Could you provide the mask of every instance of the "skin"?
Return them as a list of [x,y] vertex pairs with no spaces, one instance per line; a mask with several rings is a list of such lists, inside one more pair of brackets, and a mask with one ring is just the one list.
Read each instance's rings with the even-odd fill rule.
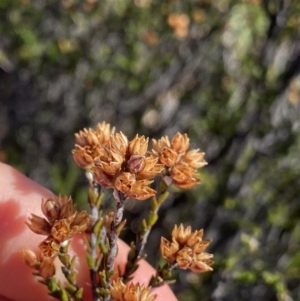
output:
[[[53,194],[48,190],[26,177],[10,166],[0,163],[0,301],[39,301],[44,300],[46,301],[57,300],[47,295],[46,287],[37,282],[37,278],[32,275],[33,270],[24,263],[20,250],[26,248],[36,251],[38,245],[45,237],[34,233],[30,231],[25,222],[32,213],[43,217],[40,207],[41,199],[51,197]],[[78,256],[78,262],[76,267],[79,272],[77,280],[79,285],[84,287],[85,292],[84,299],[88,301],[92,301],[89,286],[89,274],[85,260],[85,247],[81,236],[77,236],[73,238],[71,246],[71,252]],[[154,269],[146,261],[141,261],[139,269],[135,273],[133,281],[147,284],[150,278],[154,273]],[[156,301],[168,300],[169,301],[176,301],[176,298],[167,285],[162,286],[162,287],[155,289],[153,293],[157,294]],[[119,252],[116,261],[116,267],[124,268],[129,248],[124,242],[119,241]],[[59,279],[63,279],[63,275],[59,275]],[[57,267],[58,273],[61,269]]]

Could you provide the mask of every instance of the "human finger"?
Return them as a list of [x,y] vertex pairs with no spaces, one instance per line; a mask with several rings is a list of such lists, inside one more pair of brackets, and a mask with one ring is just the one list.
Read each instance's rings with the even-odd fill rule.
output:
[[[25,223],[28,219],[31,213],[42,216],[40,205],[42,198],[48,198],[54,196],[51,192],[26,177],[10,166],[0,163],[0,266],[0,301],[7,301],[4,298],[15,301],[54,300],[52,297],[48,296],[46,287],[37,282],[37,279],[31,275],[32,270],[25,265],[20,253],[20,249],[27,248],[36,250],[37,246],[45,237],[35,234],[29,230]],[[73,238],[71,246],[71,252],[78,256],[78,284],[84,287],[85,292],[85,297],[91,300],[89,282],[89,272],[85,260],[85,246],[82,238],[79,236]],[[140,267],[135,274],[134,281],[146,284],[149,280],[154,271],[152,267],[144,261],[140,261]],[[168,286],[164,286],[155,290],[157,297],[157,301],[167,300],[172,301],[177,300]],[[128,247],[125,243],[119,241],[119,252],[116,261],[116,266],[124,267],[127,259]]]

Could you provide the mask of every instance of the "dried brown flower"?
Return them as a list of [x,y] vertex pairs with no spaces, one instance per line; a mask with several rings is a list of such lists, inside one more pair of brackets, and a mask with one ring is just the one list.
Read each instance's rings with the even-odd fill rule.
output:
[[31,267],[38,267],[39,265],[40,264],[36,255],[32,250],[28,249],[23,249],[22,248],[21,253],[26,264]]
[[138,180],[133,184],[128,193],[127,192],[128,197],[134,198],[138,200],[145,200],[156,194],[156,191],[148,186],[154,181],[144,180]]
[[170,174],[173,180],[174,185],[178,187],[183,189],[187,189],[191,188],[200,182],[200,179],[197,174],[197,171],[188,165],[187,165],[183,163],[178,163],[171,169]]
[[33,214],[29,219],[30,223],[27,223],[28,227],[34,232],[38,234],[46,235],[48,236],[39,246],[44,257],[52,257],[57,255],[61,243],[69,239],[77,233],[85,231],[88,227],[90,223],[90,217],[86,211],[78,212],[71,198],[67,196],[54,196],[46,200],[42,199],[41,208],[47,219],[37,216]]
[[75,140],[76,142],[75,147],[72,151],[73,157],[76,163],[81,167],[85,169],[90,169],[94,164],[94,160],[98,157],[102,155],[106,146],[111,144],[111,135],[113,135],[115,130],[114,128],[111,128],[110,124],[103,122],[97,125],[96,130],[89,128],[79,132],[75,134]]
[[60,246],[60,242],[55,239],[54,237],[50,236],[48,236],[44,241],[40,243],[39,248],[41,252],[42,257],[52,257],[56,256],[59,250]]
[[115,281],[114,280],[110,288],[110,290],[111,296],[114,301],[153,301],[156,299],[156,295],[150,295],[151,289],[151,287],[144,287],[144,285],[130,283],[126,285],[119,279]]
[[176,241],[172,242],[169,241],[163,237],[161,237],[160,251],[162,255],[168,262],[172,264],[176,262],[177,253],[179,250],[179,245]]
[[168,263],[172,264],[177,263],[178,266],[183,269],[189,269],[197,273],[212,271],[211,265],[214,264],[212,260],[213,256],[212,254],[206,253],[204,251],[207,247],[211,241],[209,240],[202,240],[203,234],[203,230],[196,231],[192,232],[190,225],[186,228],[181,224],[178,228],[176,224],[172,232],[172,242],[162,237],[161,240],[160,249],[162,256],[166,259]]
[[69,218],[75,214],[76,212],[76,208],[74,205],[71,197],[64,195],[63,196],[59,195],[60,196],[53,196],[52,198],[46,199],[47,200],[43,199],[42,200],[41,208],[43,213],[48,220],[49,224],[52,225],[57,220],[59,220],[65,218]]
[[189,269],[195,273],[204,273],[202,272],[212,271],[211,265],[214,263],[213,260],[210,259],[213,258],[213,255],[208,253],[203,253],[197,254],[196,252],[194,255],[194,260],[193,260]]
[[207,163],[204,159],[205,153],[203,152],[199,152],[199,149],[195,149],[188,151],[182,158],[182,162],[186,163],[186,164],[195,169],[198,169],[206,165],[207,165]]
[[[73,156],[78,165],[89,170],[93,175],[96,182],[100,185],[106,188],[114,188],[123,193],[127,197],[133,197],[139,200],[143,200],[154,195],[155,191],[148,186],[153,182],[149,181],[164,170],[164,165],[158,162],[157,156],[147,153],[149,137],[136,135],[130,142],[122,132],[114,133],[107,124],[101,127],[97,127],[96,131],[90,129],[82,131],[75,135],[76,143],[75,148],[73,151]],[[103,144],[98,141],[103,140]],[[105,130],[105,134],[101,133]]]
[[148,146],[148,141],[149,139],[144,137],[144,136],[139,137],[137,134],[134,139],[131,141],[130,141],[128,149],[130,157],[132,155],[133,155],[137,154],[142,156],[146,154]]
[[158,158],[150,154],[148,154],[144,159],[144,167],[138,172],[137,173],[137,178],[141,180],[144,179],[151,179],[160,174],[165,168],[163,164],[159,164],[158,162]]
[[136,181],[135,175],[129,172],[123,172],[119,174],[115,181],[115,185],[116,189],[120,191],[125,194],[127,194],[131,188],[132,186]]
[[55,267],[53,262],[53,258],[47,257],[43,258],[42,258],[40,267],[39,268],[39,275],[46,280],[50,278],[55,275]]
[[38,272],[39,275],[46,280],[50,278],[55,275],[55,267],[53,262],[55,258],[51,257],[45,257],[41,254],[42,255],[38,256],[32,251],[28,249],[22,249],[21,252],[26,264],[32,268],[35,268]]
[[204,153],[199,151],[198,149],[187,151],[189,147],[190,143],[187,134],[183,134],[177,133],[171,140],[166,136],[158,140],[152,139],[152,151],[153,155],[158,157],[159,161],[166,166],[166,174],[164,175],[164,179],[167,185],[173,184],[179,188],[186,189],[191,188],[197,184],[200,183],[200,179],[197,173],[197,169],[201,168],[207,164],[204,159]]
[[25,222],[27,225],[34,233],[43,235],[47,235],[49,234],[51,230],[51,226],[47,220],[38,216],[34,214],[33,213],[29,219],[30,223],[26,222]]
[[156,191],[150,188],[149,185],[153,182],[145,179],[143,180],[136,180],[136,176],[133,174],[129,172],[122,172],[117,178],[115,182],[115,186],[117,190],[121,191],[124,195],[125,197],[129,197],[134,198],[138,200],[144,200],[154,195],[155,195]]
[[63,219],[55,222],[51,230],[51,234],[54,239],[59,242],[62,242],[66,240],[70,237],[71,234],[70,223],[67,219]]

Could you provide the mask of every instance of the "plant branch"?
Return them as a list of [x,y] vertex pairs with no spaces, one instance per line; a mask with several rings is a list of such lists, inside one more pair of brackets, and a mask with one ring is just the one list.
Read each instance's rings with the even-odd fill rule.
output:
[[143,253],[150,233],[158,218],[158,212],[162,204],[168,196],[167,187],[162,180],[158,185],[159,188],[156,196],[153,197],[151,203],[151,208],[148,216],[146,220],[143,220],[142,224],[136,238],[136,244],[131,246],[131,251],[128,256],[128,260],[125,268],[125,272],[123,278],[129,280],[129,276],[138,268],[137,262],[143,257]]
[[96,291],[97,287],[97,269],[95,264],[97,259],[97,244],[98,236],[95,230],[95,226],[97,222],[99,219],[99,205],[97,201],[100,195],[100,188],[99,184],[94,181],[90,181],[91,191],[92,189],[92,196],[91,194],[89,198],[89,202],[91,209],[91,220],[92,220],[91,224],[92,228],[90,240],[89,256],[90,260],[89,266],[90,270],[90,276],[92,288],[92,293],[93,301],[100,301],[100,300]]

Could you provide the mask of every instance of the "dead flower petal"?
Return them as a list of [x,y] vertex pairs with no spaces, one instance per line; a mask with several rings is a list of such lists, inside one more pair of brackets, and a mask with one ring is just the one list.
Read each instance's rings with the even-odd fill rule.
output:
[[195,169],[198,169],[206,165],[207,165],[207,163],[204,159],[205,153],[203,152],[199,152],[199,149],[195,149],[188,151],[182,158],[182,162],[186,163],[187,164],[191,167]]
[[128,149],[130,155],[136,154],[144,156],[146,154],[148,146],[148,142],[149,138],[145,138],[145,136],[143,136],[139,137],[137,134],[133,140],[129,142]]
[[166,260],[168,262],[172,264],[173,263],[176,261],[176,255],[179,249],[179,246],[177,242],[171,242],[166,239],[163,237],[161,237],[160,250],[161,254]]
[[189,139],[187,135],[188,134],[182,134],[178,132],[173,138],[171,141],[171,148],[178,154],[182,154],[186,152],[189,147]]
[[34,233],[44,235],[49,235],[51,230],[51,226],[46,219],[40,217],[34,214],[33,213],[29,219],[30,223],[28,223],[26,222],[27,225]]
[[176,224],[172,232],[172,239],[176,240],[177,241],[179,245],[184,246],[189,238],[191,233],[191,228],[189,225],[185,230],[183,224],[180,224],[180,225],[178,228]]

